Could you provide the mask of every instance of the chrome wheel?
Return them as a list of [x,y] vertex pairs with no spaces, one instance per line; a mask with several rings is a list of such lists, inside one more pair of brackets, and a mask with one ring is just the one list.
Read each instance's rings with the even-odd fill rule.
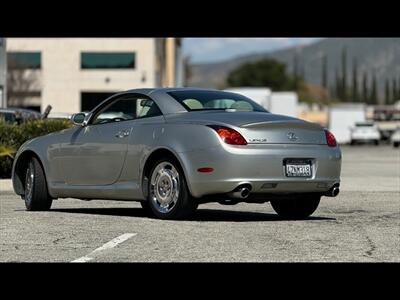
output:
[[177,202],[179,197],[180,185],[180,181],[179,174],[175,167],[171,163],[167,162],[161,162],[155,167],[151,176],[150,185],[150,200],[155,205],[153,205],[159,212],[164,213],[169,213],[175,206]]
[[25,181],[25,200],[29,200],[28,201],[32,199],[33,190],[34,180],[34,167],[32,162],[30,162],[27,171]]

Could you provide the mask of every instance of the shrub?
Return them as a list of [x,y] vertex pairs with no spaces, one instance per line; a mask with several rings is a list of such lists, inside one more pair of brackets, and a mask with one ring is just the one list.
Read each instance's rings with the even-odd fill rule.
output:
[[33,120],[17,125],[0,122],[0,178],[9,178],[11,174],[11,170],[14,156],[20,146],[26,141],[39,136],[45,135],[49,133],[62,130],[71,127],[72,123],[66,119],[46,119],[42,120]]

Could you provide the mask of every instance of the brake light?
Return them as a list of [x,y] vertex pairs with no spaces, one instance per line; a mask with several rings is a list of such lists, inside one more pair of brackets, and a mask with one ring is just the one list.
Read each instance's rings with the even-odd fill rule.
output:
[[325,133],[326,141],[329,147],[336,147],[337,145],[337,143],[335,137],[330,131],[325,129]]
[[240,133],[233,129],[226,127],[214,125],[209,125],[209,127],[213,128],[218,134],[223,141],[228,144],[235,145],[247,145],[246,141]]

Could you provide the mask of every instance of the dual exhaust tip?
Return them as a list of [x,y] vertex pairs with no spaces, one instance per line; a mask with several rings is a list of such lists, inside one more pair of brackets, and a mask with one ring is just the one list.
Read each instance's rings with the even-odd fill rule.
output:
[[[240,185],[233,191],[228,194],[231,198],[238,199],[245,199],[249,197],[250,193],[252,188],[251,185],[246,184],[244,185]],[[325,196],[331,197],[335,197],[339,194],[340,190],[338,185],[334,185],[329,191],[325,193]]]

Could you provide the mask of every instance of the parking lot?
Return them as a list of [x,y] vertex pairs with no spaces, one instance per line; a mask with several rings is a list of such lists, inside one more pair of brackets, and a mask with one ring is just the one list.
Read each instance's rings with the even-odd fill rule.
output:
[[183,221],[165,221],[147,218],[137,202],[85,201],[70,199],[64,199],[53,202],[52,210],[48,212],[27,212],[21,199],[9,191],[0,191],[0,262],[69,262],[73,261],[90,262],[369,262],[400,262],[400,151],[389,146],[343,146],[343,158],[341,193],[335,198],[323,197],[319,208],[308,220],[296,221],[281,220],[274,212],[270,204],[239,204],[235,206],[223,206],[219,204],[202,204],[193,218]]

